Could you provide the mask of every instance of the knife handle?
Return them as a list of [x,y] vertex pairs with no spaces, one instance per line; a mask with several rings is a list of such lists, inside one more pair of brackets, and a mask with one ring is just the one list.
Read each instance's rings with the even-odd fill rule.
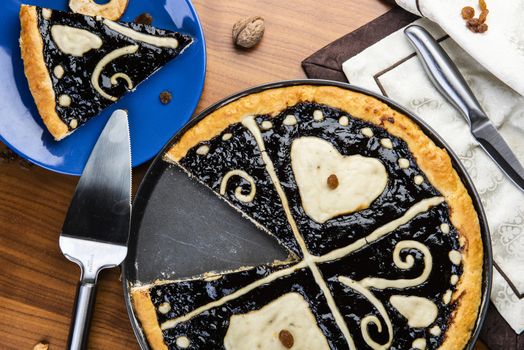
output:
[[87,348],[87,342],[92,313],[95,304],[96,294],[96,283],[80,281],[77,286],[76,297],[71,320],[67,349],[72,350],[82,350]]
[[425,70],[433,83],[443,96],[461,112],[468,122],[473,128],[481,123],[485,122],[487,117],[479,103],[462,75],[451,59],[434,38],[423,28],[417,25],[410,25],[404,31],[405,34],[417,53]]

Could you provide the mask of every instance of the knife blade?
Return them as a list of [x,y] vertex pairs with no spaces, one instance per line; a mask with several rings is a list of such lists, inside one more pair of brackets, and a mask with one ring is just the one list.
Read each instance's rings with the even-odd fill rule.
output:
[[75,350],[86,349],[90,321],[96,294],[97,278],[100,270],[117,266],[124,260],[127,254],[127,242],[129,234],[131,213],[131,159],[129,131],[127,113],[122,110],[117,110],[111,116],[98,139],[88,160],[78,184],[63,225],[59,241],[61,250],[65,257],[80,266],[81,274],[77,289],[77,295],[73,311],[67,349]]
[[426,72],[437,89],[450,103],[458,109],[468,122],[472,133],[480,145],[505,174],[520,190],[524,191],[524,168],[503,138],[485,113],[465,80],[452,60],[432,36],[423,28],[417,25],[410,25],[404,30],[405,34],[417,53]]
[[472,133],[482,147],[488,154],[502,169],[515,184],[522,189],[524,189],[524,168],[509,147],[505,141],[490,121],[489,123],[484,123],[472,129]]

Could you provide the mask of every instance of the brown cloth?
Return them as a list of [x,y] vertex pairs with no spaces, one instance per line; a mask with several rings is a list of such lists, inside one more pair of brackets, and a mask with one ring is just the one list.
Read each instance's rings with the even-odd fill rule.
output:
[[333,42],[307,58],[302,62],[302,66],[306,74],[309,78],[324,79],[347,82],[347,78],[342,70],[342,63],[394,32],[407,25],[420,17],[418,17],[398,7],[397,7],[365,25]]
[[[302,66],[308,78],[323,79],[345,82],[349,82],[342,70],[342,63],[394,32],[414,21],[418,17],[396,6],[388,12],[356,30],[344,36],[316,52],[302,62]],[[514,331],[507,323],[491,303],[479,338],[492,350],[524,350],[524,333],[519,336]]]

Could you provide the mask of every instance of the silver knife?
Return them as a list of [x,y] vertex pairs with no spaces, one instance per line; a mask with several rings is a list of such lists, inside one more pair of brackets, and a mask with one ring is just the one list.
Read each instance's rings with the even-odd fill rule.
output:
[[483,110],[460,72],[450,58],[432,36],[423,28],[417,25],[410,25],[404,31],[406,36],[417,52],[424,68],[434,85],[447,99],[453,105],[459,110],[469,123],[473,135],[481,146],[500,168],[515,184],[519,188],[524,192],[524,168]]
[[66,258],[78,264],[81,270],[81,276],[78,284],[75,304],[72,316],[67,349],[78,350],[86,348],[90,322],[95,300],[98,273],[103,269],[115,267],[122,263],[127,254],[127,243],[129,234],[131,213],[131,159],[129,131],[127,113],[118,109],[111,116],[103,130],[88,160],[78,184],[64,223],[59,241],[62,252]]

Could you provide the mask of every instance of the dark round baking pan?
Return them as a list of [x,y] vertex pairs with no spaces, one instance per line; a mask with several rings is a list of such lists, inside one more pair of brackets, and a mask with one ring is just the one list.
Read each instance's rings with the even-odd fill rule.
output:
[[[190,276],[210,270],[222,270],[263,261],[268,262],[285,257],[286,253],[274,246],[272,240],[257,233],[257,229],[247,226],[242,228],[248,236],[241,245],[231,250],[231,237],[215,236],[228,229],[228,216],[236,217],[239,213],[233,213],[231,209],[197,188],[192,189],[191,198],[185,195],[188,186],[195,186],[196,181],[184,180],[177,169],[163,160],[163,156],[182,135],[209,114],[233,101],[248,95],[270,89],[301,85],[317,85],[334,86],[369,95],[383,102],[409,117],[418,124],[428,137],[438,146],[446,149],[451,158],[454,167],[468,190],[479,218],[484,251],[484,259],[482,289],[482,298],[478,318],[470,340],[466,349],[473,349],[486,315],[491,290],[492,262],[491,240],[485,214],[480,199],[469,176],[455,154],[439,135],[419,118],[408,110],[390,99],[364,89],[343,83],[324,80],[310,80],[305,79],[276,82],[254,87],[228,97],[212,105],[190,121],[183,129],[178,132],[155,158],[145,176],[134,200],[131,231],[128,256],[123,265],[123,285],[126,305],[134,332],[142,349],[150,349],[133,311],[130,296],[130,286],[137,283],[149,283],[157,279],[175,279]],[[203,201],[216,207],[216,212],[206,214],[206,220],[200,219],[198,209]]]

